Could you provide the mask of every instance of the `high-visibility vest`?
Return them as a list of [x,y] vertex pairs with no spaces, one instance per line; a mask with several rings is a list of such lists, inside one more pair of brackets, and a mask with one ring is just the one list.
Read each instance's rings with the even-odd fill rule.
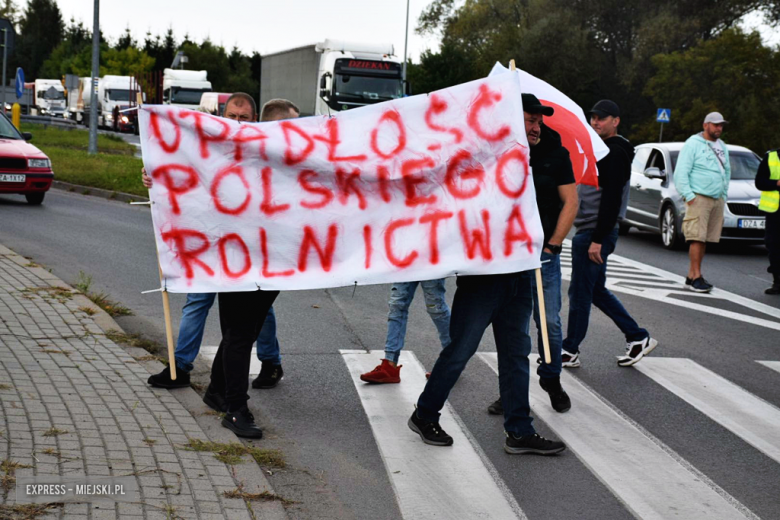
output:
[[[776,213],[780,207],[780,191],[776,190],[771,191],[762,191],[758,208],[763,211],[769,213]],[[776,181],[780,179],[780,158],[777,151],[774,151],[769,154],[768,160],[768,164],[770,172],[770,180]]]

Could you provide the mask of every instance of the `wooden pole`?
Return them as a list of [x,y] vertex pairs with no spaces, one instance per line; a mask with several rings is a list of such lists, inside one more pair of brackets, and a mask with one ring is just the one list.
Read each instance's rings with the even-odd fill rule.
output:
[[[537,268],[535,271],[538,302],[542,340],[543,344],[544,364],[551,364],[551,358],[548,333],[546,319],[546,309],[543,291],[543,284],[541,268]],[[513,58],[509,63],[509,69],[512,71],[516,71],[516,66]]]
[[[170,308],[169,295],[164,285],[163,285],[162,294],[164,317],[169,364],[171,379],[176,381],[177,377],[176,372],[175,354],[173,341],[172,326]],[[161,284],[163,284],[163,274],[161,268],[159,260],[159,250],[155,239],[155,246],[158,259],[158,267]],[[143,97],[140,91],[137,94],[137,104],[139,111],[143,101]],[[137,121],[140,122],[140,114],[138,114]]]

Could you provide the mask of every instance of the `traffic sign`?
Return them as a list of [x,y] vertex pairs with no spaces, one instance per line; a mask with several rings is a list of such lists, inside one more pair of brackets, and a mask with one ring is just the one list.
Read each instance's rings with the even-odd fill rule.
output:
[[671,109],[660,108],[658,109],[657,110],[657,122],[662,123],[669,123],[670,121]]
[[20,66],[17,69],[15,82],[16,94],[16,98],[21,98],[24,93],[24,88],[25,78],[23,70]]

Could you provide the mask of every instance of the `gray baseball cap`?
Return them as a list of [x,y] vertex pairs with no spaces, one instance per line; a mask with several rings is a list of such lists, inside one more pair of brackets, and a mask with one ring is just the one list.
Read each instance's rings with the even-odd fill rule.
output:
[[709,123],[715,124],[728,123],[723,117],[721,113],[717,112],[712,112],[707,114],[704,120],[704,124]]

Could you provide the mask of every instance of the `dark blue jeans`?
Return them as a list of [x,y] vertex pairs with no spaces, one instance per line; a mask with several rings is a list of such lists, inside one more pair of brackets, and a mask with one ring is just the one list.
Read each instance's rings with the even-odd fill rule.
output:
[[504,427],[506,431],[521,436],[535,433],[530,415],[529,394],[529,367],[528,356],[531,350],[529,327],[533,304],[531,285],[532,272],[458,277],[450,324],[451,343],[443,349],[433,368],[430,378],[418,401],[418,416],[427,421],[438,422],[440,413],[451,390],[468,362],[476,351],[487,327],[492,323],[498,356],[500,394],[504,410]]
[[[560,318],[561,302],[561,275],[560,256],[548,253],[542,252],[541,257],[542,262],[541,269],[546,321],[551,359],[551,364],[543,363],[538,366],[537,373],[540,378],[555,378],[560,376],[561,370],[562,327]],[[540,356],[544,362],[542,333],[535,274],[531,272],[534,304],[533,316],[537,331],[537,348]]]
[[593,229],[578,231],[572,241],[572,274],[568,293],[569,299],[569,313],[567,335],[563,342],[563,350],[572,354],[579,352],[579,347],[586,336],[590,318],[591,304],[596,306],[613,321],[624,334],[627,342],[638,341],[648,337],[648,331],[639,327],[614,294],[605,287],[608,256],[614,252],[618,235],[617,227],[602,242],[601,256],[605,263],[599,265],[589,259],[588,252],[592,239]]

